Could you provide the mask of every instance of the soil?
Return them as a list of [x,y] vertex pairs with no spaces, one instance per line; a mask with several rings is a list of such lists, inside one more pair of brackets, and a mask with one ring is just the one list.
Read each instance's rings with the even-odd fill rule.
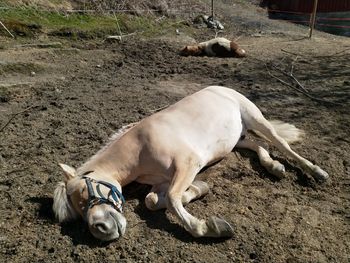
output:
[[[41,48],[18,46],[19,41],[1,37],[0,65],[0,262],[289,262],[350,262],[350,141],[349,137],[350,121],[349,109],[350,89],[350,39],[317,32],[311,40],[306,38],[307,28],[267,20],[261,10],[253,9],[230,17],[223,11],[221,17],[227,29],[218,36],[238,38],[238,42],[248,53],[247,58],[182,57],[178,55],[179,48],[193,40],[202,41],[213,37],[216,33],[202,27],[194,30],[194,35],[174,34],[144,39],[137,35],[128,36],[120,43],[103,42],[98,40],[80,41],[52,38],[46,41],[62,41],[62,48]],[[211,186],[210,194],[186,206],[189,212],[202,219],[214,215],[224,218],[232,224],[235,233],[232,239],[197,239],[190,236],[173,216],[165,211],[152,212],[145,209],[144,198],[150,187],[134,183],[124,188],[127,203],[125,209],[128,227],[125,237],[109,243],[101,242],[93,238],[82,220],[59,225],[55,219],[52,210],[52,197],[55,186],[63,177],[57,163],[65,163],[77,167],[103,146],[114,132],[124,125],[142,119],[158,109],[173,103],[185,96],[212,84],[233,88],[244,94],[258,105],[268,119],[278,119],[294,124],[305,131],[305,140],[292,146],[301,155],[320,166],[330,174],[331,181],[320,185],[274,148],[270,147],[271,155],[286,166],[286,177],[279,181],[260,166],[256,154],[243,150],[235,150],[220,162],[202,172],[199,176]],[[293,68],[293,75],[307,91],[307,95],[296,90],[295,82],[279,70],[290,73]],[[294,85],[290,87],[280,82],[272,75]]]

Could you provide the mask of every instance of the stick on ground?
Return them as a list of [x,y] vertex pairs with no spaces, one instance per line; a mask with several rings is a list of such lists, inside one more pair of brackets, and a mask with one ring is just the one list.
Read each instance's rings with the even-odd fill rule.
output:
[[0,20],[0,25],[13,37],[11,38],[15,38],[15,37],[7,28]]
[[303,94],[307,97],[311,99],[312,100],[316,101],[330,104],[339,106],[343,106],[343,104],[330,101],[321,99],[313,96],[303,90],[301,90],[295,87],[291,84],[283,80],[272,74],[268,68],[267,64],[265,64],[268,74],[273,78],[277,80],[283,84]]
[[20,114],[21,114],[35,107],[38,107],[33,105],[23,110],[13,114],[12,115],[6,123],[0,128],[0,132],[2,132],[11,122],[14,118]]

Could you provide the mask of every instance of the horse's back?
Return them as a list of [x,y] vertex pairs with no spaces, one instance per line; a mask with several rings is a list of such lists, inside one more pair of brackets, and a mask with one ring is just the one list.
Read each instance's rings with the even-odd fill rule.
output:
[[211,86],[187,97],[172,106],[145,119],[140,125],[144,132],[151,147],[155,147],[172,155],[184,154],[186,152],[195,153],[204,165],[215,159],[221,158],[231,151],[239,139],[243,130],[241,118],[239,102],[235,96],[237,92],[227,88],[216,86]]

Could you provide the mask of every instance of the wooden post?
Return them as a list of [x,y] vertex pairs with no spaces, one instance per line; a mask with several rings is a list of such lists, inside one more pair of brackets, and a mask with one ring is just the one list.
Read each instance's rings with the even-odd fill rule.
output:
[[318,4],[318,0],[314,0],[313,11],[310,18],[310,25],[309,38],[311,39],[313,31],[315,25],[317,10]]
[[214,0],[212,0],[211,3],[211,16],[214,21]]

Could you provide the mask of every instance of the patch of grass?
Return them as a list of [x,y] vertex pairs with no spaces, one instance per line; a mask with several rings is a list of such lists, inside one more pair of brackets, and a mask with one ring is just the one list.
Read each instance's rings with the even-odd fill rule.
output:
[[[33,36],[27,32],[31,32],[33,27],[40,28],[43,32],[47,33],[60,30],[63,28],[70,28],[73,30],[78,31],[93,32],[98,30],[116,30],[116,21],[107,16],[88,15],[76,14],[70,14],[66,15],[61,13],[44,11],[31,8],[14,8],[10,9],[0,10],[0,16],[7,27],[17,35],[28,36]],[[17,32],[22,32],[22,34],[17,34]]]
[[[36,24],[26,24],[16,20],[12,19],[7,20],[7,19],[3,22],[5,25],[10,31],[13,34],[17,36],[29,37],[33,37],[41,31],[41,26],[40,26]],[[4,28],[0,28],[0,34],[3,35],[8,35]]]
[[[119,14],[115,15],[109,14],[81,14],[77,13],[65,14],[57,12],[52,12],[44,11],[32,8],[12,8],[0,10],[0,16],[3,22],[9,30],[18,36],[31,37],[41,33],[63,37],[84,38],[104,37],[108,34],[119,34],[120,30],[124,34],[135,32],[142,32],[147,35],[159,34],[176,25],[178,27],[179,25],[174,19],[164,19],[157,21],[155,16],[137,16],[126,14]],[[5,30],[0,30],[0,34],[6,35]]]

